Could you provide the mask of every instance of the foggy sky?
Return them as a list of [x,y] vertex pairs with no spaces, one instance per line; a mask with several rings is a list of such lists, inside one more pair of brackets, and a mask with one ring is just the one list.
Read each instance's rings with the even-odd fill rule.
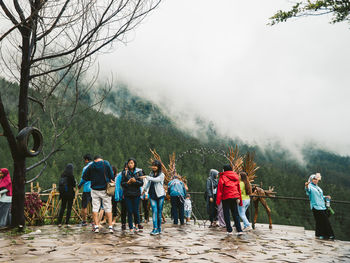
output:
[[350,51],[350,24],[329,24],[330,16],[299,18],[272,27],[267,25],[269,19],[278,9],[288,9],[291,5],[291,1],[279,0],[256,0],[248,1],[226,0],[211,1],[207,0],[165,0],[128,38],[129,42],[125,45],[117,45],[113,53],[98,57],[102,78],[113,76],[115,80],[125,83],[138,94],[158,104],[169,114],[176,117],[179,124],[186,129],[192,129],[194,116],[199,115],[209,121],[213,121],[221,134],[240,138],[246,142],[254,144],[265,144],[275,140],[295,150],[305,142],[314,141],[320,146],[344,154],[350,155],[350,124],[349,120],[350,106],[349,74]]

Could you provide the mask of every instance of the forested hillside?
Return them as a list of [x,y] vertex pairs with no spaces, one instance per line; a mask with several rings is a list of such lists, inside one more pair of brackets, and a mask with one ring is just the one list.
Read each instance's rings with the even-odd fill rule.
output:
[[[287,149],[261,149],[256,146],[246,145],[230,139],[214,137],[215,128],[211,127],[207,132],[211,140],[203,142],[198,138],[191,137],[175,127],[169,116],[164,116],[159,108],[151,103],[131,94],[126,87],[122,87],[107,97],[105,109],[112,113],[107,114],[90,109],[81,113],[74,121],[65,137],[59,140],[66,143],[63,148],[64,150],[57,153],[51,158],[44,173],[38,180],[42,189],[49,189],[53,183],[58,183],[58,179],[66,164],[73,162],[76,180],[80,180],[80,174],[83,166],[82,157],[85,153],[100,154],[113,165],[120,169],[125,161],[130,157],[136,158],[139,167],[149,172],[149,160],[151,156],[149,149],[156,149],[164,162],[168,164],[170,154],[174,152],[179,156],[191,149],[214,149],[218,151],[227,151],[228,147],[238,144],[241,154],[254,150],[259,168],[255,183],[262,184],[264,189],[274,185],[278,195],[282,196],[305,197],[304,184],[310,174],[319,171],[323,177],[321,186],[325,193],[329,193],[337,200],[350,200],[350,157],[343,157],[335,154],[312,148],[305,148],[303,153],[305,158],[305,166],[296,161]],[[221,170],[222,165],[227,162],[222,155],[204,150],[185,154],[177,162],[177,171],[188,178],[190,191],[203,191],[208,173],[211,168]],[[14,110],[17,104],[16,97],[18,86],[0,79],[0,87],[6,109],[10,112]],[[12,170],[13,166],[5,137],[0,136],[0,167],[7,167]],[[40,128],[44,136],[44,152],[48,152],[51,138],[47,135],[51,124],[47,121]],[[27,180],[33,177],[41,170],[38,168],[27,175]],[[37,161],[40,157],[28,159],[28,165]],[[14,124],[17,117],[12,114]],[[42,119],[47,119],[43,112]],[[278,214],[278,208],[273,212]]]

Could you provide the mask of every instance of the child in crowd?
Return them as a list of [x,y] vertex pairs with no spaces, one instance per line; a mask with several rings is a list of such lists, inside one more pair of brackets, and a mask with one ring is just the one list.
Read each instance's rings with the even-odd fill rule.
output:
[[188,224],[190,220],[191,216],[192,209],[192,205],[190,197],[190,194],[188,194],[187,193],[186,198],[184,202],[184,212],[186,220],[186,224]]

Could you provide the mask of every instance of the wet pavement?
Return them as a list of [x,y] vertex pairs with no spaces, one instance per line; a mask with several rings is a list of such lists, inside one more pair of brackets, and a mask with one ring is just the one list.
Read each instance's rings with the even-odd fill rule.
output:
[[225,229],[204,227],[203,225],[193,224],[182,226],[174,226],[168,223],[164,224],[163,234],[156,236],[151,236],[152,224],[145,224],[143,232],[131,233],[121,231],[120,224],[116,224],[114,234],[108,233],[106,228],[102,228],[100,233],[93,233],[90,227],[73,226],[69,228],[53,226],[30,227],[32,233],[14,236],[9,235],[4,232],[0,233],[0,262],[128,262],[225,262],[350,262],[350,242],[340,241],[322,241],[314,239],[314,231],[306,231],[300,227],[274,225],[272,230],[268,230],[268,225],[258,224],[255,230],[247,232],[243,236],[227,235]]

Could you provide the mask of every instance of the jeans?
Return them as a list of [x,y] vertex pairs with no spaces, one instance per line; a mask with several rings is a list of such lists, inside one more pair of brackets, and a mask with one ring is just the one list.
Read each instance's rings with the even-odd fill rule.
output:
[[137,197],[125,197],[125,200],[127,209],[128,217],[128,221],[129,229],[133,229],[133,216],[134,218],[135,224],[136,226],[140,224],[139,208],[140,197],[139,196]]
[[180,219],[180,222],[182,226],[184,223],[184,198],[181,196],[171,196],[171,213],[173,217],[174,223],[174,224],[178,224],[178,219]]
[[153,228],[159,230],[161,230],[162,214],[163,206],[165,197],[164,196],[157,199],[150,199],[151,206],[153,214],[152,216],[153,222]]
[[237,205],[237,201],[236,203],[237,198],[231,198],[222,201],[223,207],[224,218],[226,226],[227,232],[232,232],[232,229],[230,219],[230,211],[231,211],[234,221],[237,232],[242,232]]
[[236,205],[238,206],[239,215],[243,222],[244,226],[245,227],[249,227],[250,225],[250,224],[246,216],[246,212],[250,204],[250,199],[246,199],[248,200],[243,200],[243,206]]

